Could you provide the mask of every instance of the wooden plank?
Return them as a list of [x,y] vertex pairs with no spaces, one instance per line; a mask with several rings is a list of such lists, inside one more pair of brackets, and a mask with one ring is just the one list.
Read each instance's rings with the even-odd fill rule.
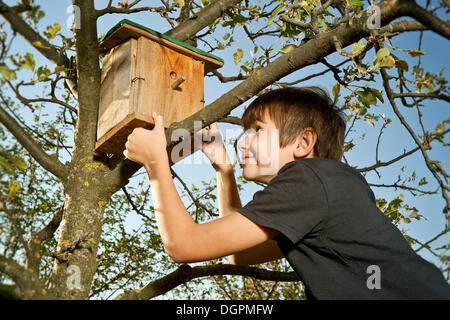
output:
[[[204,92],[203,83],[204,79],[202,62],[190,58],[164,46],[158,44],[144,37],[140,37],[138,43],[136,76],[143,79],[135,81],[133,85],[134,90],[134,112],[150,116],[155,111],[164,116],[164,124],[166,128],[173,122],[177,122],[183,120],[203,108],[204,104]],[[172,83],[182,76],[187,79],[177,88],[172,88]]]
[[[98,152],[111,153],[118,155],[122,155],[125,148],[125,144],[129,134],[131,134],[134,128],[141,127],[148,129],[154,129],[153,119],[141,114],[130,114],[114,128],[100,139],[96,144],[95,150]],[[190,151],[180,144],[184,143],[184,141],[174,146],[167,148],[167,152],[169,160],[169,165],[171,166],[196,152],[201,149],[195,148],[193,135],[190,138]],[[172,154],[173,148],[177,148],[174,150],[179,150],[179,154]]]
[[154,35],[144,30],[132,25],[124,24],[118,28],[110,35],[106,39],[100,43],[100,52],[104,53],[108,51],[112,48],[124,42],[131,38],[137,39],[142,36],[143,36],[169,48],[185,55],[189,56],[194,59],[205,62],[204,71],[205,74],[223,66],[223,62],[222,62],[211,57],[205,56],[172,42],[160,37]]
[[135,70],[133,56],[133,52],[135,56],[137,42],[134,38],[113,49],[110,53],[103,58],[102,79],[100,93],[99,112],[97,130],[97,139],[101,138],[106,133],[127,116],[130,112],[130,95],[131,97],[130,87],[131,79]]
[[152,129],[154,125],[153,122],[153,118],[143,115],[133,113],[128,115],[121,121],[115,125],[115,126],[96,142],[95,150],[98,151],[108,153],[121,154],[125,148],[125,143],[129,134],[133,131],[134,128],[141,127],[149,129]]

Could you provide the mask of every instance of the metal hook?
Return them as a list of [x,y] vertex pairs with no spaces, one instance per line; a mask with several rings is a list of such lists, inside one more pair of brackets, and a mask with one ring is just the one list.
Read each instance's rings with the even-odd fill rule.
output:
[[133,83],[138,80],[145,80],[145,78],[137,76],[138,77],[133,78],[131,82],[132,83]]

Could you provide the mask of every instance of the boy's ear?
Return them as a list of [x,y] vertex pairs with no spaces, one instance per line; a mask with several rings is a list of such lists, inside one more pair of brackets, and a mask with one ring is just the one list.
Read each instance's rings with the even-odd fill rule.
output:
[[314,157],[314,147],[317,141],[317,135],[313,128],[309,127],[304,129],[303,129],[301,133],[299,134],[295,143],[294,154],[294,158],[310,158]]

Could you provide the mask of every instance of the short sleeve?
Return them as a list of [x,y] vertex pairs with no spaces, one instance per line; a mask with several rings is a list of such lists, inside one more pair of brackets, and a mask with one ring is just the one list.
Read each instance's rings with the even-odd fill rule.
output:
[[237,211],[257,224],[266,227],[279,231],[295,244],[301,240],[309,233],[316,230],[320,225],[328,211],[328,207],[325,190],[318,176],[308,166],[300,164],[298,160],[285,164],[279,171],[277,176],[273,178],[267,186],[262,190],[255,193],[253,199]]

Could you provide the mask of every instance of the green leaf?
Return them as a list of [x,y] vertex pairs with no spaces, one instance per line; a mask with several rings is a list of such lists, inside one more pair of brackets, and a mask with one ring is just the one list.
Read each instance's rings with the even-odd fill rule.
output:
[[45,47],[42,43],[41,41],[36,41],[32,43],[33,45],[34,46],[42,48],[46,48]]
[[379,64],[379,67],[392,68],[395,66],[395,59],[391,56],[389,56],[382,59]]
[[251,71],[251,69],[250,69],[244,65],[243,66],[242,64],[241,69],[245,71],[243,72],[250,73]]
[[293,44],[288,44],[290,45],[287,45],[280,50],[280,52],[285,53],[287,53],[297,48],[297,46]]
[[16,167],[20,170],[22,171],[26,171],[29,168],[27,164],[24,159],[19,156],[13,156],[11,160]]
[[408,63],[404,60],[395,60],[395,66],[400,70],[407,72],[409,71],[409,67]]
[[11,164],[6,160],[8,159],[6,159],[1,156],[0,157],[0,167],[2,167],[5,171],[10,172],[12,168]]
[[346,144],[343,149],[344,152],[347,152],[352,149],[355,145],[351,142],[347,144]]
[[281,11],[285,6],[285,4],[282,4],[278,5],[272,13],[268,20],[268,26],[270,26],[271,25],[273,21],[276,17]]
[[371,105],[376,105],[377,103],[377,96],[373,93],[371,89],[367,88],[365,88],[361,91],[357,91],[356,94],[358,95],[358,99],[364,106],[368,107]]
[[428,183],[425,177],[423,177],[419,182],[418,186],[419,184],[419,186],[423,185],[428,184]]
[[403,195],[399,195],[399,196],[391,201],[388,206],[390,208],[398,208],[401,204],[403,201]]
[[415,211],[413,211],[409,216],[409,218],[413,218],[419,220],[420,220],[420,215]]
[[364,41],[362,40],[361,40],[356,43],[352,45],[351,49],[351,53],[355,53],[358,52],[363,49],[366,45]]
[[381,91],[377,90],[373,88],[367,88],[367,90],[369,90],[372,94],[376,96],[376,97],[380,102],[384,103],[384,99]]
[[370,125],[373,127],[374,127],[374,123],[370,120],[368,119],[364,120]]
[[422,51],[418,50],[408,50],[408,54],[409,53],[411,57],[417,57],[415,56],[425,55],[426,53]]
[[10,80],[14,80],[17,78],[16,75],[15,71],[11,70],[5,63],[0,63],[0,74],[7,80],[12,81]]
[[36,74],[39,81],[46,81],[50,75],[52,71],[45,66],[40,66],[37,71]]
[[21,187],[19,183],[19,182],[12,180],[9,183],[9,190],[8,197],[13,197],[17,194],[21,192]]
[[338,101],[341,87],[339,83],[336,83],[333,88],[332,91],[332,92],[334,99],[334,103],[335,105]]
[[61,26],[59,24],[55,23],[53,26],[49,26],[48,25],[46,33],[45,31],[44,34],[50,41],[50,39],[54,39],[56,36],[57,32],[61,30]]
[[388,48],[384,47],[379,50],[376,55],[373,62],[374,62],[375,65],[384,58],[388,56],[390,56],[390,52]]
[[363,7],[364,5],[364,3],[360,0],[347,0],[348,4],[353,7],[358,6],[359,6]]
[[374,59],[374,64],[376,68],[391,68],[395,66],[396,62],[394,58],[390,55],[390,52],[388,48],[381,48],[377,53]]
[[405,238],[407,242],[411,245],[415,243],[416,241],[415,239],[407,235],[404,235]]
[[174,0],[174,4],[175,3],[180,7],[184,7],[185,3],[185,1],[183,0]]
[[33,55],[29,53],[27,53],[24,58],[24,61],[22,65],[25,69],[30,69],[28,70],[34,71],[36,64]]
[[243,50],[239,48],[240,49],[237,49],[235,53],[233,55],[234,60],[235,64],[238,64],[241,60],[243,56]]

